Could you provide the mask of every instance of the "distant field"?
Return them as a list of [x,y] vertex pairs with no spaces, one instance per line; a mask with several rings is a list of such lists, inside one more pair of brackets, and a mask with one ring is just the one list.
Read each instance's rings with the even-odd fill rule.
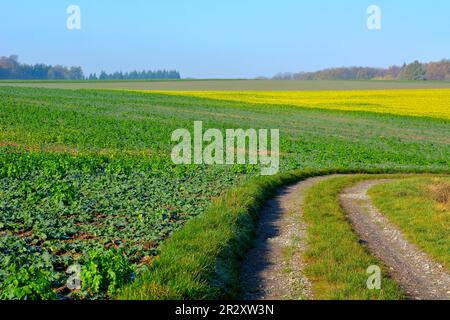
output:
[[410,116],[422,116],[446,119],[450,119],[450,89],[406,89],[404,90],[378,90],[375,92],[371,90],[347,91],[291,91],[287,92],[273,91],[208,91],[160,92],[160,93],[181,95],[202,98],[268,105],[285,105],[302,107],[351,111],[364,111],[380,113],[386,113]]
[[276,91],[283,90],[296,91],[309,90],[370,90],[393,89],[418,89],[441,88],[450,88],[450,82],[418,81],[300,81],[270,80],[224,80],[220,79],[194,80],[182,79],[184,80],[158,80],[136,81],[9,81],[0,81],[0,85],[50,88],[73,89],[125,89],[148,90],[163,90],[202,91],[206,90],[261,91],[273,90]]
[[[363,112],[359,113],[276,104],[266,105],[248,102],[219,100],[182,95],[172,95],[157,93],[95,90],[71,90],[1,87],[0,92],[0,140],[2,144],[24,145],[33,150],[49,150],[76,153],[82,152],[107,154],[111,153],[130,154],[156,154],[169,155],[173,144],[170,140],[171,132],[178,128],[192,129],[193,121],[202,119],[205,128],[279,128],[282,136],[281,147],[284,156],[281,160],[285,168],[292,169],[302,167],[369,166],[384,166],[391,167],[400,165],[441,166],[449,165],[449,126],[447,120],[410,117],[393,117],[388,114]],[[441,96],[440,105],[449,101]],[[424,109],[428,108],[428,104],[421,104]]]

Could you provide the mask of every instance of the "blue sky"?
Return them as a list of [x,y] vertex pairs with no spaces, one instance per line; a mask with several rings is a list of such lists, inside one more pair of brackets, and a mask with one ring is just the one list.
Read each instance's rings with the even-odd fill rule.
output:
[[[0,11],[0,55],[18,54],[21,61],[28,63],[44,62],[50,64],[81,65],[86,73],[121,70],[166,68],[179,70],[183,77],[253,77],[261,75],[270,76],[278,72],[291,71],[311,71],[327,67],[356,65],[387,66],[417,59],[424,61],[450,58],[450,0],[421,1],[391,0],[310,0],[279,0],[275,1],[259,0],[83,0],[60,1],[48,0],[16,0],[3,2]],[[367,7],[374,4],[382,9],[382,30],[370,30],[366,27]],[[81,8],[81,30],[67,30],[66,25],[66,9],[73,3]]]

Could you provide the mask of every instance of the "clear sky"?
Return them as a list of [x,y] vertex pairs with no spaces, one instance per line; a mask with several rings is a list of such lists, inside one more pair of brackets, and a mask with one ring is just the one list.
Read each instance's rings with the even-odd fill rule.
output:
[[[16,0],[2,2],[0,9],[0,55],[18,54],[21,62],[32,63],[43,62],[48,64],[81,65],[86,73],[104,71],[166,68],[179,70],[183,77],[206,77],[235,78],[253,77],[261,75],[270,76],[278,72],[291,71],[311,71],[327,67],[361,65],[374,66],[387,66],[415,60],[427,61],[450,58],[450,0],[417,1],[413,0],[276,0],[70,0]],[[66,26],[67,15],[66,10],[73,3],[81,8],[81,30],[68,30]],[[366,25],[367,17],[367,7],[372,4],[380,6],[382,30],[369,30]]]

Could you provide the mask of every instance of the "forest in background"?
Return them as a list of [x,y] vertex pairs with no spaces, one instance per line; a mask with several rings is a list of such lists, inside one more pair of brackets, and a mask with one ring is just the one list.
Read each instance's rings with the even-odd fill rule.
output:
[[417,61],[401,66],[392,66],[388,68],[354,67],[348,67],[330,68],[314,72],[284,73],[279,73],[272,78],[275,80],[412,80],[450,81],[450,60],[444,59],[437,62],[422,63]]
[[119,80],[142,79],[180,79],[180,72],[172,70],[159,70],[153,71],[147,70],[139,71],[107,73],[103,71],[97,76],[96,74],[91,74],[85,78],[82,68],[78,66],[72,67],[67,67],[59,65],[35,64],[24,64],[19,62],[17,55],[12,55],[8,57],[0,57],[0,79],[5,80]]
[[[392,66],[388,68],[358,67],[346,67],[330,68],[313,72],[304,72],[292,73],[288,72],[275,74],[271,79],[278,80],[411,80],[422,81],[426,80],[435,81],[450,81],[450,59],[445,59],[436,62],[422,63],[417,61],[401,66]],[[109,73],[102,71],[97,75],[95,72],[85,76],[81,66],[77,66],[67,67],[59,65],[49,65],[41,63],[35,64],[24,64],[19,61],[17,55],[0,57],[0,80],[129,80],[152,79],[181,79],[180,73],[175,70],[148,70],[124,72],[120,71]],[[264,76],[257,79],[267,79]]]

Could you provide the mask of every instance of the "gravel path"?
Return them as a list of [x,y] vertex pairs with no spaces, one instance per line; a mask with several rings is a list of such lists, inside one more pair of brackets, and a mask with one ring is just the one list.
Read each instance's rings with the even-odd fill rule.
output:
[[372,253],[384,261],[391,275],[405,291],[410,299],[450,299],[450,276],[441,265],[434,262],[429,256],[407,241],[399,230],[373,206],[367,192],[372,186],[390,181],[391,180],[367,180],[344,190],[341,196],[341,203],[360,238],[365,242]]
[[301,259],[302,254],[305,250],[306,226],[301,218],[303,201],[306,192],[311,186],[333,176],[311,178],[280,190],[275,198],[267,202],[260,219],[254,246],[249,253],[242,266],[241,279],[245,288],[244,299],[256,300],[313,299],[311,284],[303,274],[304,264]]

